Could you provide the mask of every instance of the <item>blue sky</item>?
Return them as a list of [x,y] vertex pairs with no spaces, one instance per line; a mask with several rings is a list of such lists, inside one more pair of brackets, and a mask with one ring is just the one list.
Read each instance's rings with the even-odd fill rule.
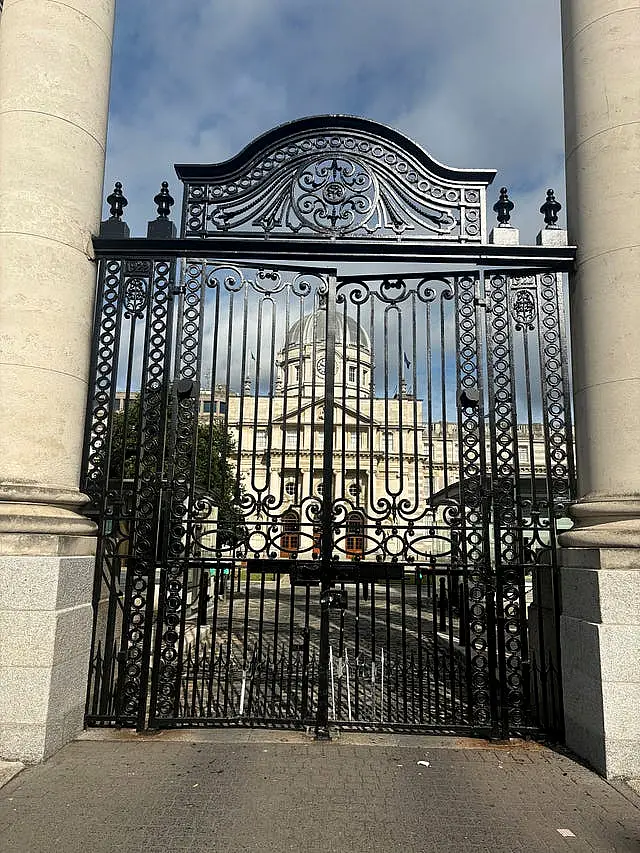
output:
[[497,168],[498,175],[490,192],[491,203],[505,184],[517,205],[512,222],[521,228],[521,242],[532,243],[542,221],[537,211],[549,186],[564,201],[562,89],[559,0],[380,0],[119,0],[117,8],[107,160],[106,188],[121,179],[129,200],[126,219],[137,236],[154,213],[152,198],[166,178],[178,202],[179,190],[172,166],[174,162],[215,162],[233,155],[257,135],[282,122],[317,113],[352,113],[386,123],[410,136],[438,160],[460,168]]

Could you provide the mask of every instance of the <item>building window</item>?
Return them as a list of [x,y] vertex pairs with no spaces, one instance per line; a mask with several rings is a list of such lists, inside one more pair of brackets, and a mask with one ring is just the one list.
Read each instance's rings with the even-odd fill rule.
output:
[[394,434],[391,432],[387,432],[382,435],[381,442],[381,449],[388,453],[394,452]]
[[204,401],[203,404],[203,412],[207,414],[211,413],[211,401]]
[[519,447],[518,452],[519,462],[522,464],[529,465],[529,451],[527,447]]
[[354,383],[356,382],[357,370],[358,369],[354,366],[349,366],[348,370],[348,374],[349,382]]
[[297,485],[294,480],[290,480],[285,483],[285,493],[291,497],[295,497],[297,489]]
[[224,401],[220,401],[218,410],[220,414],[226,414],[227,412],[227,403]]
[[285,513],[282,517],[282,532],[280,550],[280,554],[281,558],[291,558],[297,554],[299,547],[299,519],[298,515],[295,511],[291,510]]
[[286,441],[285,446],[287,450],[296,450],[298,445],[297,441],[298,437],[298,433],[297,430],[287,430],[285,438]]
[[353,482],[355,483],[351,483],[348,489],[349,493],[351,496],[355,497],[360,494],[361,490],[361,488],[360,484]]
[[361,449],[367,449],[367,433],[363,431],[356,432],[351,430],[346,433],[346,445],[348,450],[356,450],[358,443]]
[[362,515],[356,511],[348,514],[346,521],[346,554],[347,558],[352,560],[362,558],[364,554],[364,521]]
[[267,446],[267,434],[266,430],[258,430],[256,434],[256,450],[265,450]]

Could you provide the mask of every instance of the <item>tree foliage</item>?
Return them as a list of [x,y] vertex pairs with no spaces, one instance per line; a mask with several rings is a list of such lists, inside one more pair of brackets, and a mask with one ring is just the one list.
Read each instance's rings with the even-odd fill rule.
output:
[[[198,424],[194,452],[194,485],[196,498],[207,498],[218,510],[218,547],[235,547],[244,537],[246,529],[240,505],[243,490],[236,477],[234,460],[236,449],[234,441],[222,421],[216,419]],[[138,398],[131,398],[123,411],[115,412],[113,418],[109,478],[111,482],[135,480],[140,441],[140,403]],[[167,412],[167,420],[162,431],[164,438],[163,457],[166,471],[170,472],[173,443],[169,427],[171,423],[170,412]]]

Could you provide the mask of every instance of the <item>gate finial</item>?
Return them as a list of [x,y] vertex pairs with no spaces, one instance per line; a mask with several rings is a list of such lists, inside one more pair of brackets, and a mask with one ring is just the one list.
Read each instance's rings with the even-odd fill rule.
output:
[[160,192],[154,197],[154,202],[157,206],[158,218],[163,219],[167,219],[174,203],[174,198],[170,195],[167,181],[162,181]]
[[127,224],[122,219],[124,209],[128,204],[128,200],[124,195],[122,189],[122,183],[119,181],[115,182],[113,193],[108,196],[106,200],[110,208],[110,217],[100,223],[100,236],[116,239],[129,237],[129,229]]
[[128,200],[124,195],[122,189],[122,183],[119,181],[115,182],[114,191],[105,199],[110,206],[111,219],[120,220],[123,214],[124,209],[128,204]]
[[169,185],[167,181],[162,181],[159,193],[154,196],[154,202],[157,207],[157,219],[148,222],[147,229],[147,237],[157,239],[172,239],[176,237],[176,229],[175,225],[169,218],[174,200],[168,189]]
[[506,187],[502,187],[500,190],[500,196],[497,202],[493,206],[493,211],[496,212],[499,225],[509,225],[511,211],[514,209],[514,204],[508,197],[508,191]]
[[545,227],[548,228],[557,228],[558,212],[562,209],[562,205],[555,199],[554,189],[547,189],[546,200],[539,210],[544,215]]

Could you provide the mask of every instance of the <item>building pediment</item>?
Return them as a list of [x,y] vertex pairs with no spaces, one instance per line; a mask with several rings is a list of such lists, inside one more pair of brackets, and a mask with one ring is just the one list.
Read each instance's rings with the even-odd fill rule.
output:
[[[274,423],[293,425],[299,423],[306,425],[314,424],[318,425],[324,422],[325,399],[321,398],[315,401],[298,406],[273,419]],[[334,400],[334,412],[343,412],[340,422],[365,425],[382,426],[379,422],[363,412]]]

